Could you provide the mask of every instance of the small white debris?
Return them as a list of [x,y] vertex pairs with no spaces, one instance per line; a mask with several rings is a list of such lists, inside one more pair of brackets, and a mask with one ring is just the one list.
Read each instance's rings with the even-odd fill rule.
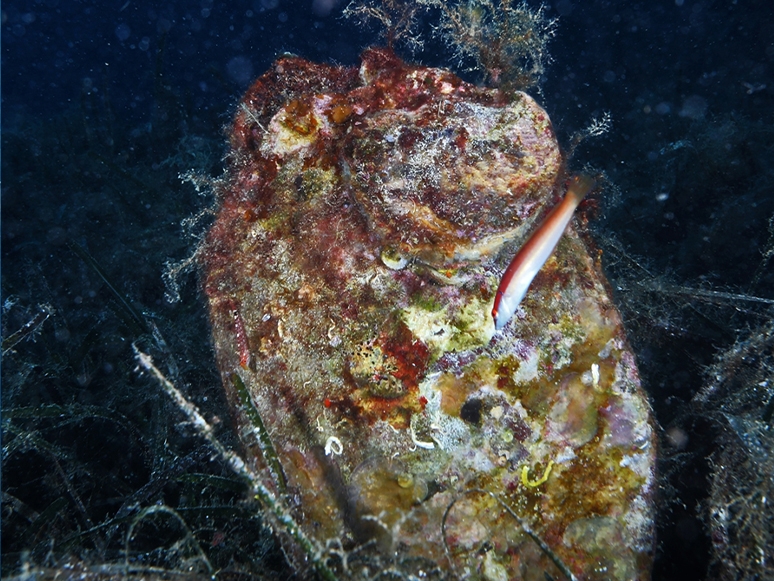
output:
[[343,451],[343,446],[339,438],[335,436],[331,436],[327,439],[324,450],[326,456],[335,455],[341,455]]
[[599,365],[595,363],[591,365],[592,383],[594,387],[598,387],[600,378]]

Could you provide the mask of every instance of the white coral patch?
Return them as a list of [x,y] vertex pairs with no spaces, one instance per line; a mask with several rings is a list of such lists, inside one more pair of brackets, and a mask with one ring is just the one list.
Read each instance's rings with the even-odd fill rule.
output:
[[529,354],[526,360],[523,360],[518,368],[513,375],[513,381],[517,384],[530,382],[538,377],[538,370],[539,356],[537,350],[532,350]]
[[435,311],[426,310],[426,309],[412,306],[404,310],[403,317],[404,321],[414,335],[434,351],[444,352],[448,351],[448,344],[453,334],[452,328],[449,322],[447,309],[445,308]]

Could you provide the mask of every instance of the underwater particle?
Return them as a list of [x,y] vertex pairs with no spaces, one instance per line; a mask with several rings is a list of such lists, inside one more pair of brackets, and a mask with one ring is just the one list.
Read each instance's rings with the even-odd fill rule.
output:
[[708,105],[707,100],[699,95],[690,95],[683,100],[681,108],[677,115],[693,120],[700,120],[704,118]]
[[665,434],[667,442],[677,450],[683,450],[688,446],[689,437],[687,433],[682,429],[676,426],[668,429]]
[[[387,49],[367,49],[358,69],[317,64],[295,57],[281,57],[249,88],[236,112],[218,214],[199,253],[218,363],[231,405],[239,402],[229,378],[237,370],[270,437],[300,527],[324,556],[328,539],[344,539],[363,559],[335,571],[343,579],[362,579],[386,561],[404,576],[419,576],[421,571],[464,572],[469,579],[523,579],[527,570],[557,578],[620,579],[597,570],[598,561],[627,563],[621,570],[645,581],[649,576],[653,540],[654,434],[631,350],[597,264],[570,222],[509,323],[496,333],[491,313],[498,285],[510,260],[560,199],[566,178],[563,159],[548,115],[528,94],[469,85],[447,70],[406,64]],[[596,544],[586,543],[591,518],[626,536],[626,544],[603,534]],[[282,540],[291,555],[298,547]],[[563,534],[573,522],[577,534]]]
[[240,86],[245,86],[251,81],[254,75],[253,70],[253,65],[247,57],[239,55],[230,59],[226,66],[226,71],[230,79]]
[[338,4],[339,0],[313,0],[312,5],[312,10],[316,16],[323,18],[327,17],[334,8]]
[[129,26],[125,23],[121,23],[116,27],[115,32],[117,38],[122,42],[126,41],[131,35],[131,30]]

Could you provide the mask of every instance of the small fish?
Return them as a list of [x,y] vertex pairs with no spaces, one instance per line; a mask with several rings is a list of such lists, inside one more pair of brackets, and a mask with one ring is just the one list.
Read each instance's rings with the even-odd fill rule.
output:
[[492,312],[496,330],[501,329],[512,317],[516,309],[526,294],[533,279],[553,252],[575,210],[586,194],[596,186],[595,179],[585,175],[579,175],[572,178],[564,198],[557,206],[552,209],[543,222],[522,247],[506,269],[497,291]]

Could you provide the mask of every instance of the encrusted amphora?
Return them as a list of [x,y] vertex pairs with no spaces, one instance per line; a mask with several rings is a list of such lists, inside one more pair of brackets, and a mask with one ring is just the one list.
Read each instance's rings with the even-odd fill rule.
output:
[[304,549],[285,534],[285,548],[301,573],[319,561],[341,578],[374,578],[390,574],[410,578],[521,579],[648,579],[653,550],[654,434],[634,359],[597,262],[571,224],[534,281],[510,323],[496,332],[491,314],[496,288],[511,258],[563,193],[568,177],[549,117],[528,94],[473,87],[446,70],[407,65],[386,49],[368,49],[358,69],[317,64],[293,57],[280,58],[253,84],[239,105],[231,134],[231,154],[219,212],[207,238],[201,262],[218,362],[249,461],[313,545]]

